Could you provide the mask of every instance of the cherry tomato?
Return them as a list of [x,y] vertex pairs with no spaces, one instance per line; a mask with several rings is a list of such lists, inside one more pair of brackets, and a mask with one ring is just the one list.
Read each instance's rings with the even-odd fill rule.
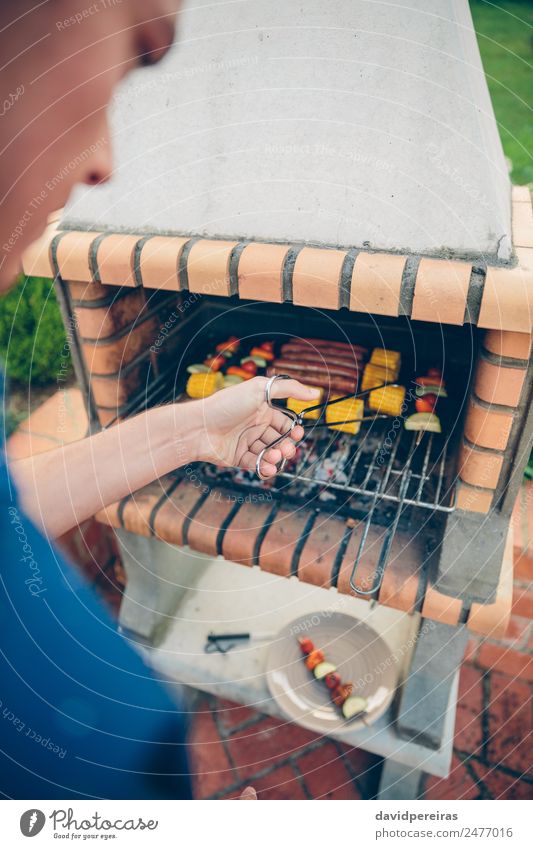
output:
[[429,393],[416,400],[415,405],[417,412],[425,412],[430,413],[434,412],[438,399],[436,395],[432,393]]
[[253,376],[257,375],[258,368],[256,363],[250,360],[241,365],[241,368],[248,373]]
[[216,355],[212,357],[208,357],[204,362],[204,365],[208,366],[214,371],[219,371],[226,361],[224,357],[220,355]]
[[326,675],[324,680],[329,690],[333,690],[337,688],[341,683],[341,679],[339,673],[333,672]]
[[274,344],[272,341],[265,341],[260,344],[260,348],[270,352],[273,352],[273,348]]
[[315,648],[313,643],[310,638],[303,637],[299,639],[301,651],[306,655],[311,653]]
[[435,378],[439,380],[439,382],[442,378],[442,371],[435,367],[431,367],[433,368],[429,368],[427,372],[427,376]]

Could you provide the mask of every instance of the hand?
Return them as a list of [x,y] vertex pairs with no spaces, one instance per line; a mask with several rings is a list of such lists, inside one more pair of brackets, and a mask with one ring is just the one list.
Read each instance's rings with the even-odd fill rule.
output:
[[[264,447],[290,429],[290,419],[280,410],[275,410],[268,406],[265,399],[266,377],[256,377],[237,385],[218,392],[202,401],[203,429],[199,451],[200,459],[219,465],[236,467],[255,472],[257,456]],[[303,437],[303,427],[295,426],[289,437],[274,448],[265,453],[260,472],[267,478],[277,473],[276,464],[283,458],[290,459],[296,453],[295,443]],[[309,406],[318,402],[318,391],[293,379],[275,381],[272,386],[271,398],[278,399],[290,397],[309,402]]]

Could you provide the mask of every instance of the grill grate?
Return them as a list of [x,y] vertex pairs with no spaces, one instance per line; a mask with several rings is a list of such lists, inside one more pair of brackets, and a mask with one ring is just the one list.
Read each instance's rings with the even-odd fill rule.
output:
[[[327,435],[308,433],[295,462],[277,476],[298,484],[304,482],[313,487],[326,489],[341,494],[374,498],[378,492],[380,500],[449,513],[454,509],[452,489],[447,480],[449,464],[449,443],[442,436],[431,433],[424,434],[417,445],[418,433],[403,431],[403,424],[398,420],[400,427],[392,427],[390,422],[375,422],[362,425],[360,433],[356,437],[328,431]],[[403,480],[407,473],[409,478],[408,483]]]

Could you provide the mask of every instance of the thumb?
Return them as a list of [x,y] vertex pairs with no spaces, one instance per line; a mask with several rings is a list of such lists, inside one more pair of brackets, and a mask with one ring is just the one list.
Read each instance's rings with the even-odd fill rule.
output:
[[321,395],[321,391],[318,387],[307,386],[294,379],[281,379],[275,381],[272,386],[271,393],[271,398],[284,399],[289,397],[304,401],[319,401]]

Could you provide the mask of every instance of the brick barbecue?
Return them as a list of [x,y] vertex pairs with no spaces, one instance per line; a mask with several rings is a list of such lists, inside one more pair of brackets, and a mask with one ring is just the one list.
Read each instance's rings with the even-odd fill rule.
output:
[[[362,474],[344,480],[328,502],[307,497],[305,467],[279,475],[275,484],[252,484],[212,468],[182,469],[107,508],[97,517],[117,530],[129,579],[121,613],[122,627],[157,648],[184,591],[173,586],[176,574],[191,576],[179,559],[195,552],[206,555],[213,568],[227,569],[219,558],[270,574],[282,599],[285,577],[329,592],[351,600],[358,595],[349,581],[366,524],[369,538],[357,569],[358,580],[370,582],[389,527],[396,521],[381,583],[371,597],[360,594],[359,604],[395,609],[415,625],[415,646],[380,742],[359,738],[357,744],[387,756],[386,787],[399,783],[408,795],[409,775],[421,769],[443,776],[449,767],[457,674],[469,633],[503,635],[512,605],[512,509],[531,447],[531,319],[533,312],[533,212],[528,188],[511,188],[501,174],[502,153],[494,139],[497,133],[465,4],[455,4],[458,26],[467,27],[465,52],[476,81],[474,98],[488,122],[483,161],[499,163],[498,177],[476,168],[469,178],[496,195],[484,206],[474,191],[461,193],[461,220],[472,214],[472,232],[458,236],[441,209],[443,237],[438,251],[423,237],[408,235],[398,211],[397,242],[389,219],[386,237],[365,232],[365,215],[353,225],[353,241],[331,238],[325,197],[318,195],[318,213],[304,234],[304,216],[295,213],[292,228],[284,211],[275,222],[276,196],[263,217],[250,214],[233,226],[211,170],[213,216],[198,226],[195,202],[189,218],[171,208],[163,222],[155,208],[163,177],[145,200],[141,188],[123,211],[110,212],[132,172],[118,175],[118,185],[80,198],[25,256],[25,272],[54,277],[69,336],[78,380],[85,396],[91,430],[109,427],[146,407],[183,397],[187,365],[198,361],[228,334],[285,341],[293,336],[322,338],[401,350],[405,368],[414,375],[419,363],[443,362],[451,394],[447,438],[428,442],[401,497],[405,434],[387,468],[393,486],[367,524],[376,484],[369,459],[361,459]],[[223,696],[245,701],[248,693],[193,673],[180,679]],[[388,174],[391,187],[402,189],[400,170]],[[456,178],[448,171],[450,197],[457,195]],[[195,4],[195,25],[199,30],[206,22]],[[366,193],[371,221],[378,201]],[[187,67],[187,49],[173,70]],[[425,207],[410,194],[414,214]],[[196,120],[214,121],[207,108]],[[345,16],[352,4],[335,3]],[[442,168],[434,181],[442,193]],[[436,623],[422,638],[424,622]],[[296,178],[285,199],[290,207]],[[250,73],[250,63],[242,62],[241,74]],[[435,23],[430,38],[443,36]],[[328,204],[342,204],[342,199],[328,197]],[[416,55],[405,60],[418,68]]]

